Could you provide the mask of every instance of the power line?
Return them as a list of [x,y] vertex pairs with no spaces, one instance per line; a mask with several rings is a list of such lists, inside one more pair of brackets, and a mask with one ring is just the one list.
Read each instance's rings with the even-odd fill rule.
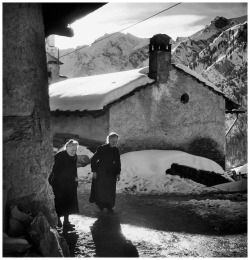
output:
[[[182,3],[180,2],[176,4],[157,13],[136,23],[121,30],[105,37],[101,39],[96,41],[93,43],[91,44],[94,44],[110,37],[125,30],[137,25],[153,17],[170,9]],[[75,52],[79,50],[87,47],[91,45],[86,45],[88,46],[84,46],[73,51],[59,57],[60,58],[61,58]]]

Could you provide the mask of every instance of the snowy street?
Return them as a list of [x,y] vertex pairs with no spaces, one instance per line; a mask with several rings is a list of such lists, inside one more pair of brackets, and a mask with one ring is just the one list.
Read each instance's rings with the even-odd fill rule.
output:
[[70,246],[71,255],[77,257],[109,257],[113,256],[118,257],[135,256],[144,257],[247,257],[247,193],[224,194],[174,195],[134,195],[121,193],[117,194],[116,211],[116,215],[110,215],[105,211],[100,214],[94,205],[88,202],[89,192],[85,190],[85,185],[81,183],[78,189],[78,195],[80,211],[80,215],[74,215],[70,216],[70,221],[75,225],[73,229],[68,231],[63,231],[64,236]]

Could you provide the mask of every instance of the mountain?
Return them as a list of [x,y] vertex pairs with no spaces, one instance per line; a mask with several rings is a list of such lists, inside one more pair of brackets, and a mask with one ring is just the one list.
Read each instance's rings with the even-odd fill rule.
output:
[[247,82],[247,22],[241,24],[232,19],[228,19],[221,17],[216,17],[213,21],[202,30],[191,36],[187,40],[180,42],[173,51],[172,60],[177,63],[181,63],[187,66],[212,82],[231,98],[237,102],[242,103],[246,107],[245,99],[242,97],[246,94],[247,88],[246,80]]
[[[177,45],[172,54],[172,58],[174,62],[183,64],[200,74],[208,80],[212,82],[226,94],[230,98],[241,105],[243,108],[247,109],[247,26],[247,22],[241,23],[237,21],[242,19],[228,19],[221,17],[216,17],[213,21],[202,30],[191,36]],[[230,132],[226,139],[227,168],[235,166],[242,165],[247,162],[247,113],[239,116],[238,120]],[[231,114],[226,115],[226,131],[231,126],[236,116]]]
[[[247,16],[230,19],[222,17],[217,17],[201,30],[194,34],[188,37],[179,37],[172,43],[172,62],[184,64],[201,75],[221,89],[225,94],[233,100],[242,105],[242,107],[247,108]],[[130,34],[118,33],[110,37],[106,34],[94,43],[66,56],[62,57],[61,61],[64,63],[61,67],[61,74],[70,77],[75,77],[100,74],[119,71],[123,71],[148,66],[148,49],[149,39],[139,38]],[[247,114],[239,115],[239,118],[227,138],[227,167],[233,167],[247,163]],[[236,116],[229,114],[226,121],[226,130],[230,127]],[[72,50],[62,50],[60,56],[64,54],[68,53]]]
[[233,20],[237,21],[238,23],[242,23],[247,22],[247,15],[243,16],[235,18],[230,18]]
[[[81,49],[75,52],[61,58],[61,60],[64,64],[60,68],[61,74],[62,74],[70,78],[74,77],[94,75],[113,72],[122,71],[132,69],[140,66],[140,61],[145,60],[148,56],[147,52],[145,48],[149,43],[148,39],[139,38],[130,34],[118,33],[110,37],[107,33],[102,37],[97,39],[91,46],[85,46]],[[61,56],[69,52],[68,50],[64,50],[60,51],[60,56]]]

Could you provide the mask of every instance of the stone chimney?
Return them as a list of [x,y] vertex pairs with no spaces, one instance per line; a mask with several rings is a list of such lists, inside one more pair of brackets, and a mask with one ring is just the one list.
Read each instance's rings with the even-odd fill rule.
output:
[[168,80],[169,72],[171,64],[171,45],[170,43],[171,39],[168,35],[164,34],[158,34],[150,38],[149,51],[149,72],[148,76],[153,79],[154,79],[158,82],[165,82]]

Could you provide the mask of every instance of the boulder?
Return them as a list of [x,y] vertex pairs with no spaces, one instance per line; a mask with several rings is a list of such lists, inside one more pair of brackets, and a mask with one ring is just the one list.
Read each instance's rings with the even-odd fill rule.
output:
[[9,235],[13,237],[18,237],[26,234],[26,229],[30,224],[33,219],[32,217],[23,212],[19,211],[16,205],[12,205],[10,208],[10,212],[9,231]]
[[3,230],[5,233],[6,229],[5,231],[6,221],[6,207],[7,197],[8,191],[11,187],[11,186],[10,182],[9,182],[5,180],[3,180]]
[[28,241],[22,238],[16,238],[10,237],[5,233],[3,233],[3,254],[4,256],[8,256],[19,255],[26,252],[27,251],[32,247],[28,242]]
[[32,240],[37,247],[41,254],[45,257],[61,257],[68,256],[70,255],[69,250],[65,243],[62,243],[63,239],[59,235],[56,229],[51,228],[45,216],[40,212],[34,219],[31,224],[29,229],[29,233]]
[[9,225],[9,229],[8,234],[12,237],[18,237],[22,236],[26,234],[26,228],[24,224],[18,220],[11,218],[10,217]]
[[31,216],[23,212],[19,211],[16,205],[13,205],[10,207],[11,211],[11,218],[13,218],[17,220],[18,220],[24,224],[24,225],[29,226],[33,219]]
[[65,239],[61,236],[59,236],[59,240],[63,253],[64,256],[70,256],[69,246],[68,245]]

